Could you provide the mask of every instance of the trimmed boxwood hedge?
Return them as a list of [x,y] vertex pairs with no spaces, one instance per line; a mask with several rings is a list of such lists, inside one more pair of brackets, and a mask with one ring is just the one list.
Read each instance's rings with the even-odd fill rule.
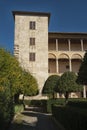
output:
[[0,92],[0,130],[7,130],[9,127],[14,115],[14,107],[13,100],[6,91],[6,93],[1,92],[3,93]]
[[[53,113],[52,112],[52,105],[65,105],[65,99],[63,98],[57,98],[59,99],[55,99],[41,100],[24,100],[24,104],[30,106],[35,107],[39,107],[43,108],[43,112]],[[70,102],[66,105],[75,107],[75,105],[78,107],[80,107],[80,104],[78,103],[82,102],[84,105],[83,104],[81,108],[84,106],[85,106],[86,102],[86,100],[84,99],[77,99],[73,98],[75,99],[70,98],[68,101]]]
[[81,108],[83,109],[87,109],[87,100],[86,100],[81,101],[83,100],[77,100],[79,101],[69,101],[67,104],[68,106]]
[[76,107],[62,106],[54,106],[56,105],[52,106],[52,112],[53,116],[57,119],[56,120],[62,124],[66,130],[86,130],[87,128],[87,112],[86,108],[84,112],[84,109],[74,108]]
[[27,105],[30,107],[38,107],[42,109],[39,109],[43,111],[41,112],[46,112],[47,110],[47,100],[24,100],[25,107]]
[[42,100],[26,100],[24,101],[25,105],[31,106],[34,107],[41,107],[43,110],[43,112],[51,113],[52,111],[51,107],[52,108],[51,106],[55,104],[62,105],[65,103],[65,99],[61,98],[62,99],[56,99]]

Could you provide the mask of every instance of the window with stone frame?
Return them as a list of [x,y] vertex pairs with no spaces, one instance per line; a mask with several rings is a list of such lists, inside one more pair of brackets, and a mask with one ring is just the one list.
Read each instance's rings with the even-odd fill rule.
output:
[[30,21],[30,29],[35,30],[36,26],[36,22],[34,21]]
[[35,45],[35,39],[36,38],[32,37],[30,39],[30,43],[31,47],[33,45]]
[[33,52],[29,53],[29,61],[35,61],[35,54],[36,53]]

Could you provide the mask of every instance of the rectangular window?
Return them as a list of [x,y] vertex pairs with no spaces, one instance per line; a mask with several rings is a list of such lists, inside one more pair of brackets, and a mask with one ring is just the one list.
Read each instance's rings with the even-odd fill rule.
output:
[[30,29],[35,30],[36,23],[34,22],[36,21],[30,21]]
[[35,45],[35,38],[30,38],[30,45]]
[[35,61],[35,53],[29,53],[29,60],[31,61]]

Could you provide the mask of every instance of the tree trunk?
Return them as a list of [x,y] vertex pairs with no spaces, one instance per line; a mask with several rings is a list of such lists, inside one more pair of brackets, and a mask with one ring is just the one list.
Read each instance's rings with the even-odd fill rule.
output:
[[24,93],[23,96],[23,105],[25,111],[25,107],[24,98]]
[[14,95],[14,102],[17,104],[19,104],[19,93],[18,93]]
[[53,99],[55,99],[55,93],[53,91],[53,95],[52,93],[53,96]]
[[83,88],[83,98],[86,98],[86,85],[84,85]]
[[69,96],[69,92],[66,92],[65,95],[65,103],[69,102],[68,101]]

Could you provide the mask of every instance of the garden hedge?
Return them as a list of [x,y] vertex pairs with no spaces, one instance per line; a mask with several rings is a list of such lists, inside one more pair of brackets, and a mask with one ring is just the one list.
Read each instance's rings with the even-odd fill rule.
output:
[[84,111],[84,109],[77,108],[73,107],[65,106],[54,106],[56,105],[52,106],[52,113],[56,120],[63,125],[63,127],[67,130],[87,130],[87,110]]

